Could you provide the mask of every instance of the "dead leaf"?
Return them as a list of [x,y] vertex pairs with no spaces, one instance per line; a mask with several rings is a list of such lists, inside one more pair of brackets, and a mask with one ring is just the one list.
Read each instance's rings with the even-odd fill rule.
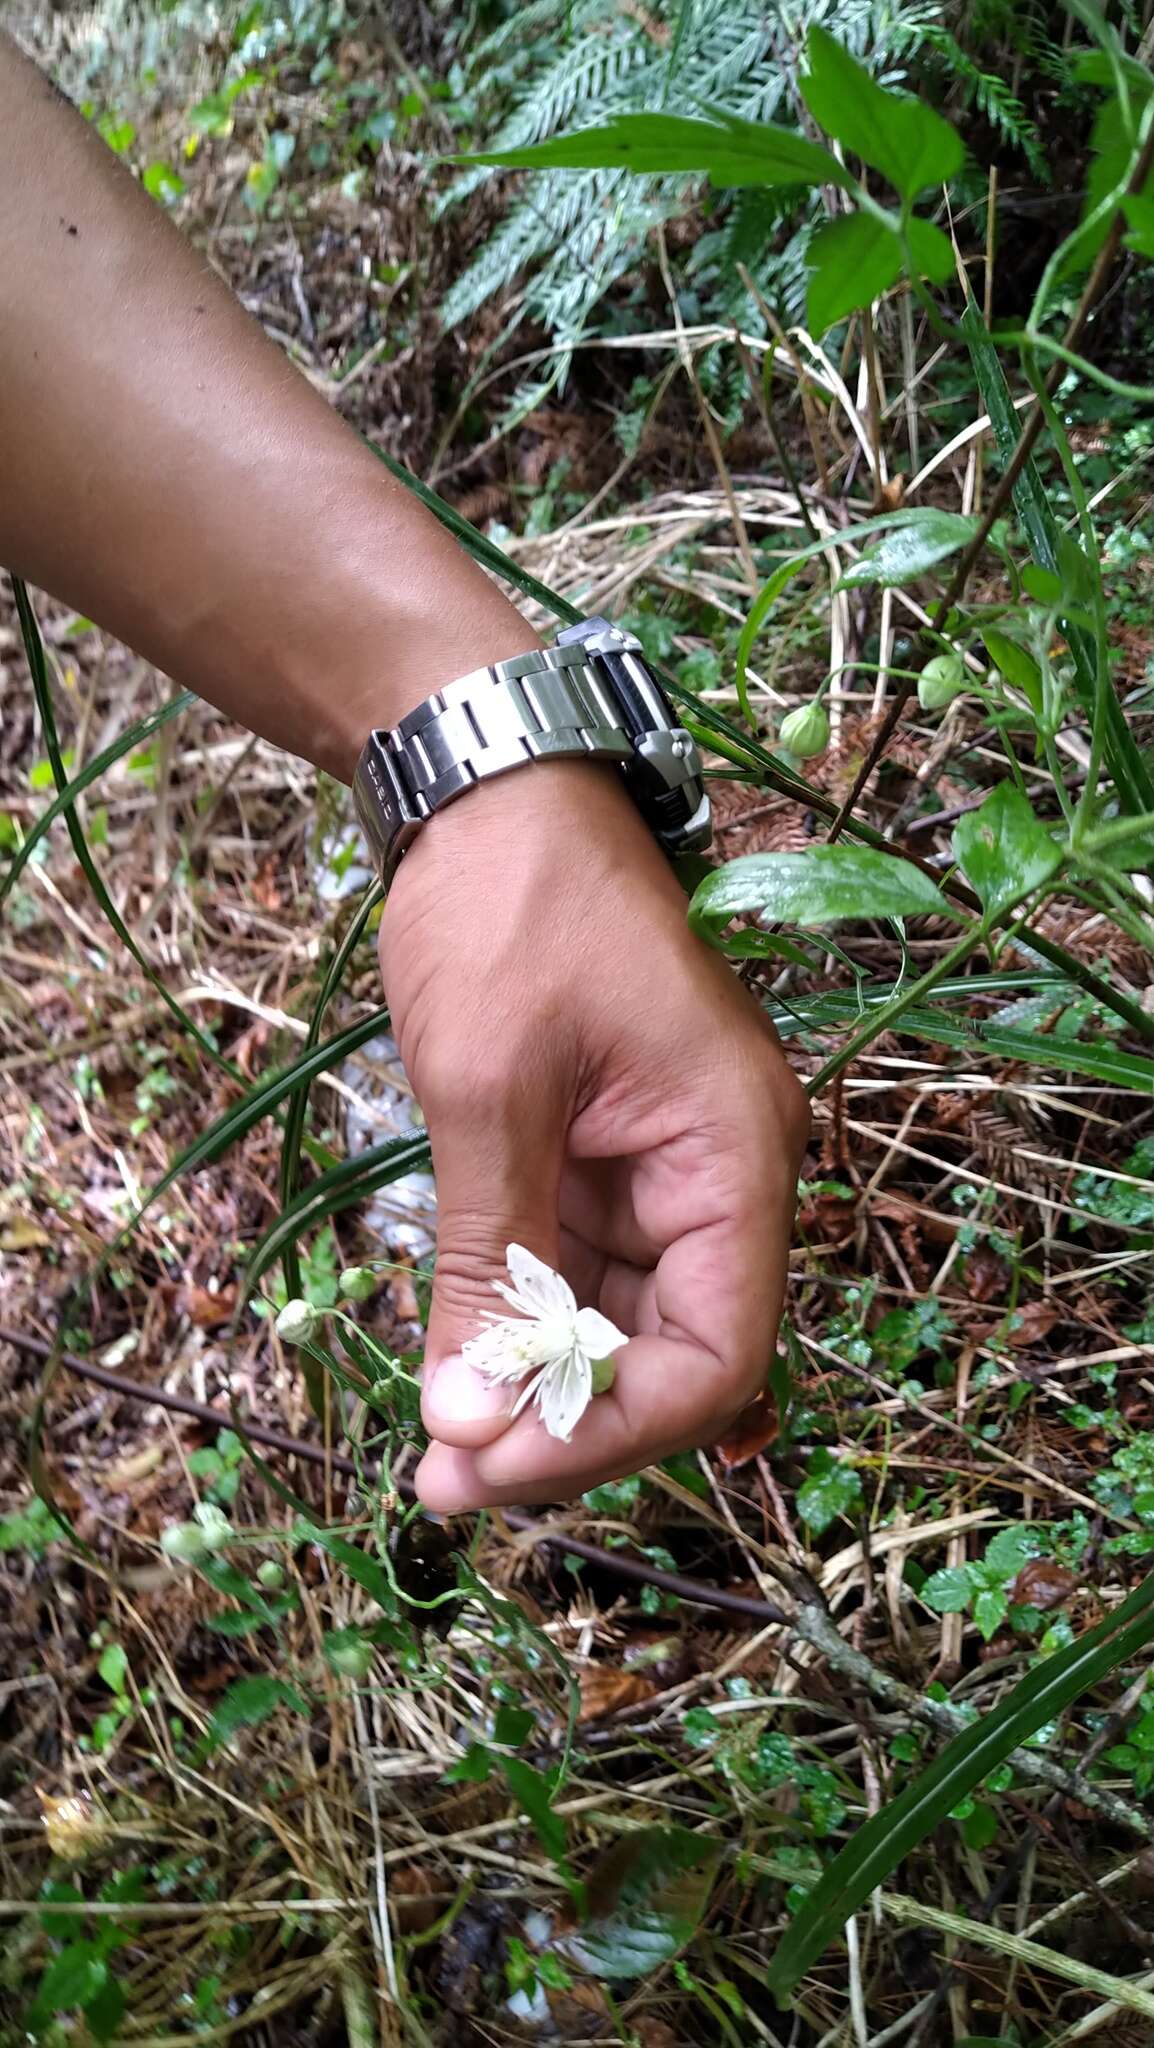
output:
[[1038,1557],[1027,1561],[1015,1579],[1009,1595],[1014,1604],[1033,1606],[1044,1612],[1063,1605],[1080,1584],[1077,1575],[1053,1559]]
[[403,1321],[416,1322],[420,1320],[420,1310],[413,1279],[407,1269],[393,1273],[386,1291],[392,1306],[398,1318]]
[[779,1432],[780,1420],[776,1397],[770,1389],[763,1389],[762,1393],[740,1413],[730,1430],[716,1445],[719,1458],[728,1471],[749,1461],[775,1440]]
[[579,1679],[580,1699],[579,1724],[602,1718],[652,1698],[658,1690],[654,1682],[636,1671],[622,1671],[607,1665],[591,1665],[582,1670]]
[[7,1226],[0,1233],[0,1251],[16,1253],[34,1249],[50,1247],[53,1241],[50,1235],[38,1224],[31,1221],[20,1221]]
[[237,1286],[233,1284],[216,1291],[196,1285],[191,1285],[185,1290],[184,1308],[193,1324],[200,1328],[214,1328],[228,1323],[234,1314],[237,1298]]
[[1008,1267],[983,1243],[967,1256],[965,1272],[967,1290],[974,1301],[984,1305],[1003,1298],[1008,1288]]
[[118,1491],[129,1487],[155,1470],[163,1463],[168,1451],[168,1439],[153,1442],[135,1454],[110,1467],[102,1469],[98,1466],[93,1476],[104,1489]]
[[1006,1334],[1006,1340],[1012,1348],[1022,1348],[1039,1341],[1048,1335],[1058,1319],[1058,1308],[1050,1302],[1039,1299],[1025,1304],[1019,1308],[1011,1319],[1011,1325]]
[[826,1244],[835,1246],[845,1242],[853,1235],[856,1227],[857,1197],[827,1191],[815,1196],[805,1203],[798,1212],[797,1225],[799,1235],[807,1242],[817,1239]]

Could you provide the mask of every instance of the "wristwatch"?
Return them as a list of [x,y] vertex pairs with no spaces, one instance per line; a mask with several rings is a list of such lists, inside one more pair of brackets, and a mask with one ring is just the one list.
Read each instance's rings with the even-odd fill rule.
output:
[[711,814],[697,746],[682,725],[635,637],[599,616],[561,630],[554,645],[463,674],[429,697],[393,727],[372,732],[362,752],[352,785],[358,815],[385,887],[424,822],[477,783],[537,760],[584,758],[613,764],[660,844],[672,855],[706,848],[711,839]]

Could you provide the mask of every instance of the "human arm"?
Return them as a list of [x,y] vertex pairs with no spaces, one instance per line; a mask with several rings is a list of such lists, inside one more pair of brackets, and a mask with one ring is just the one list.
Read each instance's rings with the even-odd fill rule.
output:
[[[382,923],[382,965],[404,1060],[429,1124],[441,1209],[430,1340],[425,1415],[435,1440],[420,1481],[429,1504],[449,1510],[495,1499],[554,1498],[718,1432],[765,1378],[776,1324],[805,1116],[799,1090],[759,1012],[723,964],[687,933],[682,893],[622,789],[607,771],[574,762],[528,767],[473,792],[432,821],[401,865]],[[0,559],[79,608],[236,718],[347,780],[368,729],[393,722],[453,675],[526,651],[536,640],[521,616],[277,352],[94,135],[15,52],[0,40],[0,263],[8,283],[0,313]],[[632,1335],[614,1385],[562,1446],[526,1415],[510,1428],[495,1395],[453,1362],[486,1308],[509,1241],[525,1242]]]

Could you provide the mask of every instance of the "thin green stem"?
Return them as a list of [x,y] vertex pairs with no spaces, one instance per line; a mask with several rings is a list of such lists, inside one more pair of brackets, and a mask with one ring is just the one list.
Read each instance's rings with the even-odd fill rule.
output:
[[989,920],[983,919],[969,926],[956,945],[924,975],[882,1008],[872,1013],[861,1027],[822,1067],[807,1085],[807,1091],[811,1098],[820,1093],[859,1053],[896,1022],[898,1018],[963,962],[989,937]]

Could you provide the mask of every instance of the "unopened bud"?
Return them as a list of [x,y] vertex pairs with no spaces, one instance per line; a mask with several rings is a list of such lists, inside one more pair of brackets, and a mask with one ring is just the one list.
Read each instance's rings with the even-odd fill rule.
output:
[[371,1267],[365,1266],[357,1266],[343,1269],[339,1277],[339,1290],[342,1297],[361,1303],[369,1300],[377,1288],[378,1277]]
[[919,704],[924,711],[942,710],[967,689],[964,663],[959,655],[944,653],[931,657],[919,675],[917,690]]
[[284,1584],[285,1574],[279,1562],[272,1558],[262,1561],[257,1570],[257,1580],[264,1589],[271,1591],[279,1590]]
[[312,1340],[321,1324],[321,1313],[306,1300],[298,1298],[289,1301],[276,1317],[276,1331],[283,1341],[291,1345],[304,1345]]
[[782,722],[779,734],[781,744],[790,752],[800,759],[812,758],[824,752],[829,742],[830,730],[828,716],[823,705],[816,700],[789,713]]
[[373,1650],[370,1644],[360,1639],[330,1644],[328,1650],[329,1661],[334,1669],[342,1674],[358,1680],[365,1678],[371,1670],[373,1662]]
[[233,1540],[232,1526],[228,1518],[216,1504],[206,1501],[197,1504],[194,1510],[194,1516],[202,1534],[204,1546],[210,1550],[220,1550]]
[[593,1395],[597,1395],[608,1391],[614,1383],[616,1375],[616,1364],[613,1356],[591,1360],[591,1386]]
[[161,1533],[160,1540],[162,1550],[171,1561],[182,1563],[194,1563],[203,1557],[208,1547],[203,1529],[192,1521],[168,1524]]

